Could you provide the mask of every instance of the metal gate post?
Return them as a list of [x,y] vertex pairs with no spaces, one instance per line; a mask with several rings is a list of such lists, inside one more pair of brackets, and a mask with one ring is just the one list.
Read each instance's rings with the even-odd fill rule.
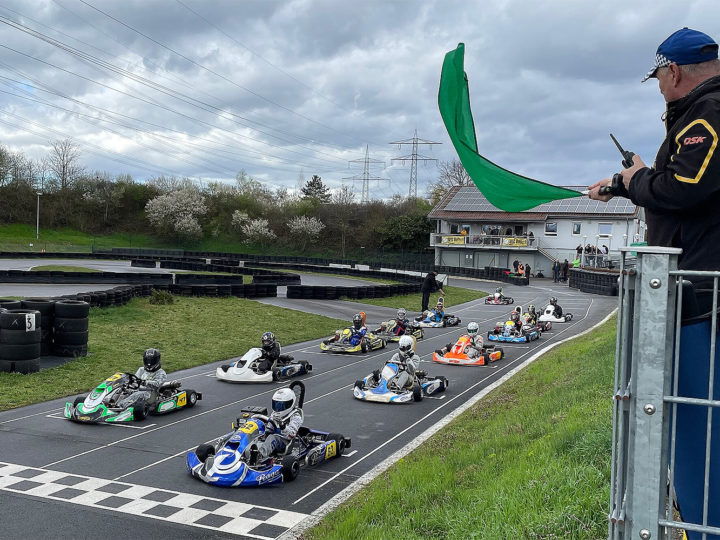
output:
[[627,443],[627,462],[625,539],[653,540],[661,538],[660,516],[664,516],[666,501],[668,416],[665,412],[663,397],[670,390],[670,370],[673,346],[676,286],[669,273],[677,269],[678,248],[634,247],[638,254],[638,259],[633,326],[629,408],[629,439]]

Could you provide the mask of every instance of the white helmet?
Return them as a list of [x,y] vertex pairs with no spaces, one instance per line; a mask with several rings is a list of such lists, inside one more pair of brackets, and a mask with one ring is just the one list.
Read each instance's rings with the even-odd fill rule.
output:
[[406,358],[412,355],[414,345],[414,341],[412,337],[407,335],[405,335],[400,338],[398,345],[399,351],[401,356]]
[[404,319],[405,318],[407,313],[405,309],[403,308],[399,308],[397,313],[397,317],[400,319]]
[[288,387],[277,390],[272,397],[272,408],[273,410],[272,417],[283,419],[290,415],[293,411],[296,400],[296,393]]
[[475,322],[470,322],[467,327],[467,332],[469,336],[474,337],[478,335],[479,329],[479,325]]

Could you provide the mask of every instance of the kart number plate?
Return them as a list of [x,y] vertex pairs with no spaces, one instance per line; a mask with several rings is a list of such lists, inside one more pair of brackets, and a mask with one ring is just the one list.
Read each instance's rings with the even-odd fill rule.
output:
[[337,452],[337,443],[334,441],[327,445],[325,453],[325,458],[326,460],[331,458],[335,456]]
[[182,392],[184,393],[179,394],[177,400],[177,405],[178,407],[182,407],[186,405],[187,401],[187,397],[186,392]]
[[259,429],[257,424],[253,421],[247,421],[244,425],[244,426],[240,428],[240,431],[245,433],[250,434]]

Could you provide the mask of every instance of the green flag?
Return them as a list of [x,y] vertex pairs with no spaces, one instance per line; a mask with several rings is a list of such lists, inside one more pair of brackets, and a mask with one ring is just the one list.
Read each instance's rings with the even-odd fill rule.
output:
[[439,109],[447,130],[461,162],[477,187],[491,204],[502,210],[513,212],[526,210],[550,201],[580,196],[580,192],[559,187],[513,173],[491,162],[478,153],[474,124],[471,112],[467,76],[464,72],[464,44],[460,43],[456,49],[447,53],[443,64],[438,97]]

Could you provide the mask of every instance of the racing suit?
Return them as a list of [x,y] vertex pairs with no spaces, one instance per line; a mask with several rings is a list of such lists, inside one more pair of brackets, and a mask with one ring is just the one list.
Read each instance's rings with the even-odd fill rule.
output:
[[439,311],[439,312],[436,310],[432,310],[430,316],[430,320],[433,322],[440,322],[443,320],[444,316],[444,310]]
[[398,352],[394,354],[390,360],[390,362],[395,363],[399,366],[399,371],[395,378],[395,383],[399,389],[412,388],[417,368],[421,358],[413,351],[409,356],[402,355]]
[[556,317],[560,318],[563,317],[563,311],[560,305],[556,304],[552,304],[554,309],[554,313]]
[[258,373],[265,373],[274,367],[279,358],[281,354],[281,347],[279,342],[275,341],[271,349],[267,350],[265,348],[261,348],[262,353],[261,360],[258,366]]
[[157,392],[162,385],[167,379],[167,373],[161,368],[151,372],[146,370],[144,366],[141,366],[134,375],[143,382],[139,389],[122,399],[117,404],[118,407],[125,408],[133,405],[139,399],[147,400],[151,398],[153,392]]
[[287,446],[297,434],[298,431],[302,425],[303,417],[300,409],[296,408],[292,414],[284,420],[280,419],[276,413],[272,413],[270,417],[278,426],[279,431],[269,432],[273,429],[269,423],[266,428],[266,435],[264,439],[258,446],[258,451],[261,458],[265,459],[271,455],[285,453]]
[[367,333],[367,327],[363,325],[360,329],[356,329],[353,327],[350,328],[351,334],[349,339],[349,343],[354,346],[360,344],[363,339]]
[[465,347],[464,351],[468,358],[475,358],[483,354],[483,343],[484,345],[483,337],[478,334],[473,337],[468,336],[470,340],[468,344]]

